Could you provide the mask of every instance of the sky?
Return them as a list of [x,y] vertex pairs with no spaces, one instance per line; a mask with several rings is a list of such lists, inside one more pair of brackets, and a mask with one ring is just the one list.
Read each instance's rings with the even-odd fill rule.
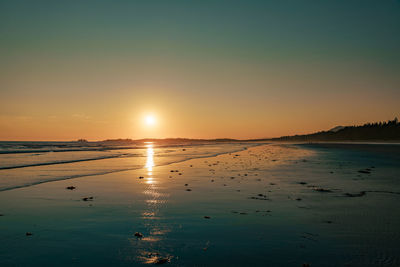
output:
[[[338,125],[353,125],[392,119],[400,114],[400,0],[346,0],[206,1],[127,1],[84,1],[38,1],[0,0],[0,140],[75,140],[81,138],[92,140],[119,138],[168,138],[172,137],[203,138],[261,138],[308,133],[332,128]],[[154,124],[146,124],[147,116],[153,116]]]

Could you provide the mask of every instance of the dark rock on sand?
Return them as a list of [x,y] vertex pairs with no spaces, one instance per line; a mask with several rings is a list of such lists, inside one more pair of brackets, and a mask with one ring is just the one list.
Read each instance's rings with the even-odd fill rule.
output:
[[314,188],[313,190],[318,192],[327,193],[333,192],[333,191],[329,189],[319,188]]
[[204,216],[205,219],[210,219],[212,217],[208,216]]
[[190,189],[186,189],[186,191],[193,191]]
[[26,236],[31,236],[34,235],[30,232],[26,232]]
[[305,209],[312,209],[310,207],[304,206],[298,206],[298,208]]
[[93,200],[93,197],[85,197],[81,199],[84,201],[89,201]]
[[67,187],[66,188],[66,189],[71,190],[73,190],[77,188],[74,186],[69,186]]
[[169,259],[167,258],[160,258],[158,259],[153,263],[159,265],[160,264],[164,264],[169,262]]
[[139,179],[143,179],[144,177],[143,176],[139,176]]
[[261,211],[263,210],[257,210],[254,212],[258,213],[262,212],[269,213],[272,211],[270,210]]
[[351,193],[345,193],[344,195],[347,197],[361,197],[367,194],[366,193],[365,191],[364,191],[359,192],[361,193],[353,193],[355,194]]
[[262,200],[268,200],[270,199],[266,196],[268,195],[260,194],[256,195],[258,196],[249,197],[249,199]]
[[357,171],[360,173],[369,174],[372,172],[370,170],[366,169],[362,170]]
[[139,232],[137,232],[133,235],[138,238],[142,238],[143,236],[143,234]]

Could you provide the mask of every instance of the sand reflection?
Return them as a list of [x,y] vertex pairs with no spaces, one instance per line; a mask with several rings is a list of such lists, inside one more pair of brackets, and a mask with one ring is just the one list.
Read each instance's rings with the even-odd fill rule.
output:
[[155,183],[154,182],[154,180],[152,176],[153,167],[155,166],[154,161],[154,155],[153,142],[146,142],[147,151],[147,155],[145,168],[147,169],[147,173],[148,177],[146,177],[146,183],[151,184]]
[[160,191],[160,187],[157,181],[159,178],[154,176],[153,169],[154,165],[154,144],[151,142],[146,142],[146,155],[147,155],[145,167],[147,171],[147,175],[143,181],[147,184],[146,189],[142,192],[145,196],[144,202],[146,203],[146,207],[141,214],[141,217],[143,224],[147,231],[143,233],[144,237],[139,240],[136,246],[138,246],[137,257],[138,261],[145,264],[154,264],[168,262],[173,256],[166,252],[163,247],[164,235],[170,232],[170,228],[167,224],[163,223],[163,217],[160,213],[161,206],[168,202],[167,201],[169,194]]

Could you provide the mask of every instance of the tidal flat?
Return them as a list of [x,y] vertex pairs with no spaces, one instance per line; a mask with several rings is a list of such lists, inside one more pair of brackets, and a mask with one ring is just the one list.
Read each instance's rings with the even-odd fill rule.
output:
[[[150,143],[135,157],[119,156],[102,159],[104,152],[92,160],[43,165],[38,160],[34,161],[37,166],[30,166],[0,170],[3,188],[0,194],[0,266],[129,266],[155,264],[177,266],[308,266],[400,266],[400,146],[393,144],[297,144],[267,143],[263,144],[243,144],[228,148],[229,144],[216,145],[203,154],[201,147],[185,146],[161,149]],[[14,181],[20,177],[24,179],[23,183]],[[33,159],[23,159],[26,165]],[[12,159],[7,162],[12,167]]]

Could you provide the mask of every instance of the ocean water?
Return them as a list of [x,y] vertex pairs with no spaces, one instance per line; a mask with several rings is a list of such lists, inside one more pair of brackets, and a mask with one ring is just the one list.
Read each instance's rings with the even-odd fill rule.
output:
[[260,144],[258,143],[218,143],[208,142],[199,144],[175,143],[171,145],[144,142],[133,145],[105,145],[101,143],[55,142],[0,142],[0,191],[29,186],[52,181],[104,174],[142,168],[146,165],[150,152],[152,156],[152,166],[159,166],[196,158],[215,156],[226,153],[234,153]]

